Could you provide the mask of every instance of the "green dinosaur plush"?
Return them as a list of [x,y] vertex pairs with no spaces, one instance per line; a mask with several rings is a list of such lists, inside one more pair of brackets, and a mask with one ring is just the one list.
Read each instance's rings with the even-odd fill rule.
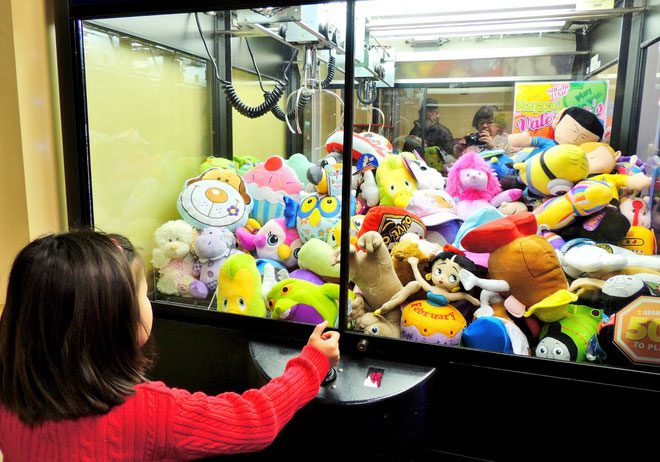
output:
[[[272,288],[267,297],[268,309],[271,313],[271,318],[314,324],[327,320],[330,326],[337,327],[338,309],[338,304],[340,293],[340,288],[339,284],[328,283],[319,285],[303,280],[290,278],[279,282]],[[349,290],[349,297],[353,299],[353,293]]]

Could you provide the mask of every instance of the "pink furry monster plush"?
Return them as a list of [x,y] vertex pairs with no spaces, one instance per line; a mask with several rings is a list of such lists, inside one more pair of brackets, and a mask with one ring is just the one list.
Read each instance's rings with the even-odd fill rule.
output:
[[452,166],[448,171],[446,187],[446,192],[457,198],[456,213],[465,220],[476,211],[485,207],[497,207],[504,201],[513,201],[521,197],[523,191],[519,189],[511,189],[503,192],[500,183],[487,162],[477,153],[473,151],[466,151]]

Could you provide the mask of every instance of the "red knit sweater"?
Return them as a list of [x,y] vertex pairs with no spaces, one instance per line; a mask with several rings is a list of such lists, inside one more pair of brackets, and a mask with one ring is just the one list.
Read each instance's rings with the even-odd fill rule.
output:
[[313,346],[305,346],[299,356],[290,360],[284,373],[258,390],[249,390],[242,394],[226,393],[215,396],[169,388],[161,382],[152,382],[136,385],[134,394],[107,414],[62,421],[50,421],[35,427],[30,427],[21,423],[17,416],[0,406],[0,447],[6,462],[39,461],[168,461],[193,459],[211,455],[257,451],[269,445],[294,413],[317,395],[321,383],[330,367],[325,355]]

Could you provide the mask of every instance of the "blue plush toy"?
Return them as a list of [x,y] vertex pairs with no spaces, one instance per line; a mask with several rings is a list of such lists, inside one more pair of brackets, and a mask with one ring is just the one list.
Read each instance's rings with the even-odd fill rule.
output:
[[[296,227],[301,241],[306,244],[310,239],[316,238],[327,242],[328,238],[333,232],[335,226],[340,219],[341,215],[341,198],[327,195],[320,195],[317,193],[308,194],[301,191],[301,198],[299,203],[294,200],[284,196],[285,206],[284,214],[286,219],[286,226],[290,228]],[[351,215],[355,215],[355,200],[351,195]]]

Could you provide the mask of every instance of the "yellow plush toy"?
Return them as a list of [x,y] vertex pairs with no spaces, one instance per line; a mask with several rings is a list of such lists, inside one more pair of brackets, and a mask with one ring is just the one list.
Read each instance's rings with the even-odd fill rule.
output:
[[260,274],[257,268],[255,259],[250,255],[243,253],[238,253],[227,258],[219,270],[217,294],[217,309],[221,312],[262,317],[266,317],[267,315],[264,299],[262,297],[262,286]]
[[411,173],[405,166],[402,158],[398,155],[389,154],[380,162],[376,172],[376,180],[378,187],[380,198],[380,205],[389,206],[395,206],[401,208],[405,208],[412,197],[413,192],[417,190],[417,184]]
[[612,190],[609,184],[601,181],[587,180],[580,182],[576,185],[568,192],[562,196],[551,199],[547,201],[534,211],[539,226],[546,226],[551,230],[555,230],[560,229],[570,224],[578,216],[588,216],[604,208],[612,199]]
[[514,164],[514,169],[519,170],[521,179],[532,193],[538,196],[554,196],[566,193],[577,183],[585,179],[589,172],[589,164],[585,152],[577,146],[569,144],[562,144],[550,148],[537,154],[523,162]]

